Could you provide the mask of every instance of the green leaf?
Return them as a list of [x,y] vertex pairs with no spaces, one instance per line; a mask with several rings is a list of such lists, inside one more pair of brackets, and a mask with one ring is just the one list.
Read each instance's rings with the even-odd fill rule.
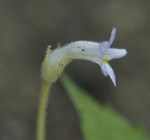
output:
[[78,113],[80,119],[80,123],[82,131],[86,140],[148,140],[148,139],[145,133],[142,129],[138,127],[136,128],[132,126],[131,125],[127,120],[120,115],[114,110],[110,107],[103,106],[98,102],[84,90],[82,89],[70,79],[67,75],[63,75],[61,79],[61,81],[63,85],[74,105]]

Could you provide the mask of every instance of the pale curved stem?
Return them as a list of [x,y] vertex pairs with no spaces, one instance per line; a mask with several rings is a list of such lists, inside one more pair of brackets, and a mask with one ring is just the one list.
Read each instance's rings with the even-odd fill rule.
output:
[[36,134],[37,136],[37,140],[45,140],[45,129],[46,113],[47,104],[48,100],[49,90],[51,86],[51,82],[45,81],[43,81],[42,87],[40,100],[38,113],[37,126],[37,130]]

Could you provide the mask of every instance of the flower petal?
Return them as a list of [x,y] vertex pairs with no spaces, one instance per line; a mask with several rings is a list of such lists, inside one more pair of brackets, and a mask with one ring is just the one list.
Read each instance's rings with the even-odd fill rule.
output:
[[106,68],[104,61],[103,64],[101,66],[101,70],[104,76],[108,76],[108,74]]
[[108,47],[106,47],[110,44],[109,43],[108,41],[105,41],[101,42],[99,46],[100,46],[100,50],[103,55],[107,52]]
[[115,26],[112,30],[111,35],[108,46],[108,49],[114,41],[116,34],[116,29]]
[[115,38],[116,33],[116,29],[115,26],[112,30],[110,39],[111,40],[107,41],[100,42],[100,49],[102,54],[104,55],[113,42]]
[[108,49],[104,57],[105,57],[109,60],[115,59],[123,57],[127,54],[127,51],[124,49],[118,49],[114,48],[112,49]]
[[115,87],[116,85],[116,78],[114,72],[112,68],[109,64],[105,63],[104,62],[105,68],[105,74],[106,72],[108,76],[109,75],[114,85]]

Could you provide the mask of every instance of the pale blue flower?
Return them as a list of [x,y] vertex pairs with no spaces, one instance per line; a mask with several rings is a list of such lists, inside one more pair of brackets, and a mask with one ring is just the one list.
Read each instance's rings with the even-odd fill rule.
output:
[[65,66],[73,59],[79,59],[88,60],[97,63],[101,68],[102,72],[104,75],[105,76],[110,76],[111,79],[115,87],[116,85],[116,78],[113,70],[109,64],[109,60],[120,58],[126,55],[127,53],[128,52],[124,49],[110,48],[115,38],[116,32],[116,28],[113,28],[111,34],[110,40],[108,41],[99,42],[85,41],[76,41],[68,44],[51,52],[48,51],[45,61],[43,64],[43,78],[47,80],[52,79],[57,79],[58,75],[63,71],[64,67]]

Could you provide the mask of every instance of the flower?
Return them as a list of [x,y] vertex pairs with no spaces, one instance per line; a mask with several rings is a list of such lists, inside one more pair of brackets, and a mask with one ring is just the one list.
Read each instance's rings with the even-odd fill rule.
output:
[[111,79],[115,87],[116,85],[116,80],[115,75],[113,70],[109,64],[109,60],[120,58],[126,55],[127,53],[128,52],[124,49],[110,48],[115,38],[116,32],[116,28],[113,28],[111,34],[110,40],[108,41],[99,42],[85,41],[78,41],[72,42],[60,48],[58,48],[51,52],[49,48],[47,51],[46,56],[44,61],[42,65],[42,77],[46,80],[51,80],[53,79],[55,81],[59,75],[60,75],[64,68],[71,60],[75,59],[79,59],[88,60],[97,63],[101,68],[102,72],[104,75],[105,76],[110,76]]

